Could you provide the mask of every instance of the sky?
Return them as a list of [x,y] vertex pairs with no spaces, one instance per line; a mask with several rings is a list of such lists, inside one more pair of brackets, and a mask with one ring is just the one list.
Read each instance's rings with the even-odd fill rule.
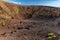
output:
[[22,5],[39,5],[48,6],[59,7],[60,7],[60,0],[7,0],[5,1],[10,2]]

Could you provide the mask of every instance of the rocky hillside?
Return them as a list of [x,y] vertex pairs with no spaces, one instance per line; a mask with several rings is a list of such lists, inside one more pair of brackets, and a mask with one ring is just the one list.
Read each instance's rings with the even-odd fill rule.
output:
[[33,5],[29,6],[17,5],[15,4],[2,1],[0,1],[0,40],[60,40],[60,8],[45,6],[37,6]]
[[[18,5],[11,3],[1,1],[0,4],[0,9],[1,11],[0,12],[7,15],[11,15],[8,17],[12,18],[13,17],[14,19],[15,17],[18,18],[20,16],[25,18],[26,17],[27,18],[28,16],[28,18],[32,17],[41,16],[39,15],[48,16],[59,16],[60,14],[60,8],[51,7],[47,6],[34,6],[36,5],[26,6]],[[20,15],[18,16],[16,15]],[[1,15],[2,15],[2,14],[1,13]],[[11,16],[11,17],[10,17],[10,16]]]

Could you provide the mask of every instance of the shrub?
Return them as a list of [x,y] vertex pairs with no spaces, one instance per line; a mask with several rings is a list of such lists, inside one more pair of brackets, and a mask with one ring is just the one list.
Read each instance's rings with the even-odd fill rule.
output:
[[48,39],[52,39],[51,40],[57,37],[56,36],[54,33],[49,33],[48,35]]

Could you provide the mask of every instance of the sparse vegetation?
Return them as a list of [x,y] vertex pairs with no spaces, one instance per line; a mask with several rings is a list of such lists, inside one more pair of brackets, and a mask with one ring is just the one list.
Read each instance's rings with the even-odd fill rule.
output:
[[57,36],[53,33],[49,33],[48,35],[48,39],[51,40],[55,39],[56,37]]
[[0,16],[4,18],[12,19],[11,18],[13,17],[8,15],[8,14],[1,14]]
[[0,25],[5,25],[6,24],[4,20],[0,20]]
[[12,8],[14,8],[14,11],[17,15],[19,13],[19,9],[17,5],[16,5]]

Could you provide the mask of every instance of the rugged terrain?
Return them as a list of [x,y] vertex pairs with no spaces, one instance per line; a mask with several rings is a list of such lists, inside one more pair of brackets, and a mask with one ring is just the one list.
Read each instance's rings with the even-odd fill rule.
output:
[[[45,6],[37,6],[33,5],[29,6],[17,5],[15,4],[2,1],[0,1],[0,40],[60,40],[60,8]],[[51,38],[49,39],[48,37],[50,36],[48,34],[50,33],[55,33],[53,34],[57,37]]]

